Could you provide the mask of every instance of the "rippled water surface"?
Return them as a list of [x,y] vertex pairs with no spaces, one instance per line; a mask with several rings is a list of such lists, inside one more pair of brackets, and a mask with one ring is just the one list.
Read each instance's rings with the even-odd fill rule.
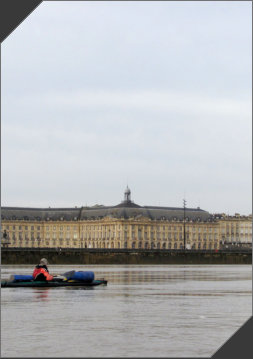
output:
[[[89,288],[1,288],[1,354],[5,357],[157,357],[211,356],[252,314],[252,297],[251,266],[232,265],[216,266],[212,265],[138,266],[131,265],[125,266],[110,265],[104,266],[49,266],[51,274],[59,274],[71,270],[93,270],[97,279],[104,278],[108,280],[108,285]],[[31,274],[33,268],[29,266],[6,266],[1,269],[2,280],[13,274]]]

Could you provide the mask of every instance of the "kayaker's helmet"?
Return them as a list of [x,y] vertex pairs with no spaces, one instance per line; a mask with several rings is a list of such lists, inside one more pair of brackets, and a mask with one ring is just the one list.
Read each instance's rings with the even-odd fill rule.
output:
[[42,258],[40,261],[40,265],[44,265],[48,266],[48,262],[46,258]]

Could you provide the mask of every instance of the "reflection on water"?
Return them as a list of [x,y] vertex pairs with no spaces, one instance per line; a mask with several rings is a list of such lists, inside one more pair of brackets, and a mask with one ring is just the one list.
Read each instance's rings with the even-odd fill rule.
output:
[[49,289],[51,288],[41,288],[39,289],[35,288],[31,288],[34,294],[33,298],[38,301],[45,301],[49,300]]
[[[184,265],[170,266],[123,266],[110,265],[106,266],[50,266],[50,271],[53,275],[71,270],[94,270],[96,279],[103,278],[108,279],[108,285],[95,287],[25,288],[2,288],[2,326],[1,337],[2,341],[1,354],[8,357],[160,357],[211,356],[251,315],[252,302],[251,293],[251,266],[188,266]],[[31,274],[32,268],[28,266],[2,266],[2,280],[12,274]]]

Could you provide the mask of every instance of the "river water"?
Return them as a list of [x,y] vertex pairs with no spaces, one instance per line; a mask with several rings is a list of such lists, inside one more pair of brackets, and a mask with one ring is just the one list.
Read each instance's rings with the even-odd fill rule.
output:
[[[114,265],[72,266],[53,265],[49,267],[51,274],[58,274],[73,270],[93,270],[96,278],[104,278],[108,280],[108,285],[89,288],[1,288],[1,356],[6,357],[196,357],[211,356],[252,314],[252,267],[247,265],[164,265],[158,266]],[[33,266],[11,266],[3,265],[1,271],[2,280],[13,274],[32,274]]]

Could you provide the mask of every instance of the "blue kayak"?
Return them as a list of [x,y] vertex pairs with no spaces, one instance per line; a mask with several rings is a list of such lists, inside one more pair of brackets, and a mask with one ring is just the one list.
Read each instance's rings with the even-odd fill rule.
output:
[[73,270],[63,274],[59,276],[54,276],[53,280],[48,281],[44,280],[45,281],[34,280],[32,275],[19,275],[15,274],[11,276],[9,280],[1,280],[1,287],[44,287],[62,287],[79,286],[84,287],[97,286],[102,284],[106,285],[107,281],[103,279],[95,280],[94,272],[90,271],[77,271]]
[[86,287],[102,285],[107,285],[107,281],[103,279],[99,280],[94,280],[90,282],[80,281],[76,280],[60,281],[53,281],[55,280],[49,281],[20,281],[16,282],[10,281],[5,280],[1,281],[1,288],[8,287],[8,288],[19,287],[48,287],[46,288],[55,287],[69,287],[73,286]]

